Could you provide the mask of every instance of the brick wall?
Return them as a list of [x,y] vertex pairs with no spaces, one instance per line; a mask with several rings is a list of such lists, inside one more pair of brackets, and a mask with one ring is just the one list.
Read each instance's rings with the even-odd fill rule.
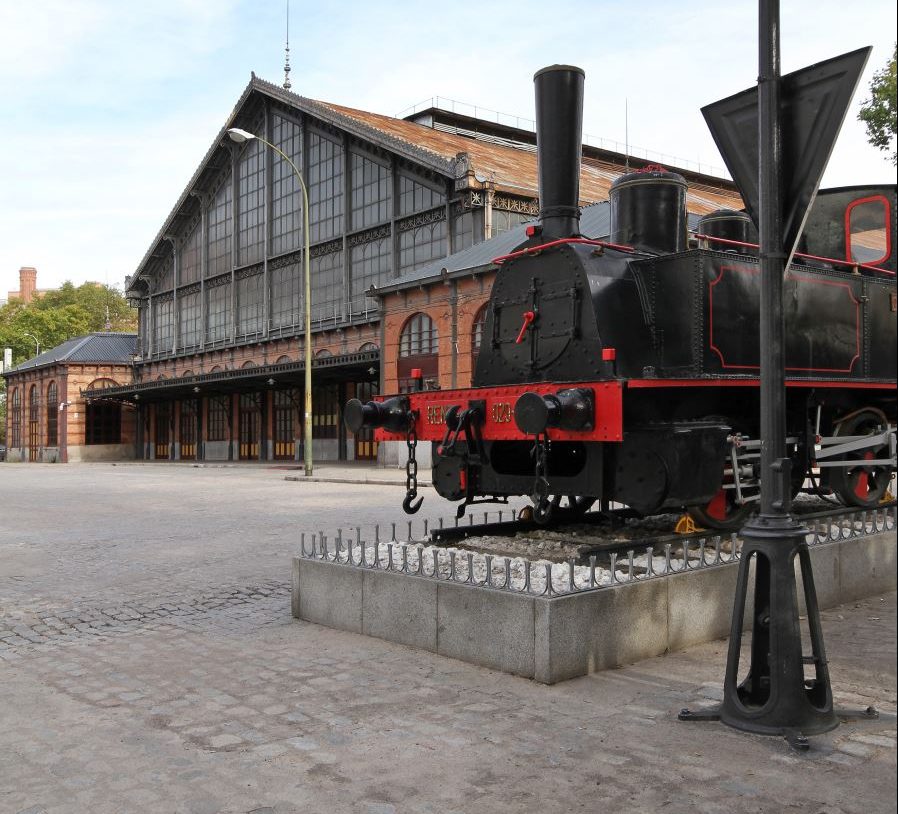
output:
[[396,393],[399,387],[397,365],[401,333],[409,319],[417,313],[425,313],[432,319],[438,332],[439,366],[439,385],[441,389],[470,387],[472,374],[472,345],[474,321],[480,309],[488,300],[495,272],[437,282],[388,294],[384,298],[384,345],[381,354],[385,393]]
[[[138,369],[138,381],[153,381],[161,378],[176,378],[187,375],[208,373],[217,370],[238,370],[250,363],[261,366],[284,361],[301,361],[304,357],[304,337],[292,337],[264,341],[243,346],[213,350],[181,357],[142,364]],[[361,346],[368,343],[380,344],[378,324],[366,324],[330,331],[324,331],[313,334],[312,352],[314,356],[325,349],[335,356],[358,351]]]
[[[121,385],[131,381],[131,369],[130,365],[78,364],[68,363],[26,371],[7,377],[7,389],[10,406],[13,391],[18,387],[22,400],[21,446],[8,450],[8,461],[27,461],[64,462],[70,459],[89,459],[91,448],[85,446],[85,427],[87,404],[81,397],[80,391],[99,379],[109,379]],[[136,430],[134,410],[126,406],[122,409],[121,444],[107,446],[116,448],[105,451],[104,457],[132,457]],[[38,401],[38,430],[36,438],[32,438],[30,422],[32,386]],[[57,445],[48,445],[48,412],[51,408],[57,415]],[[50,382],[57,382],[57,402],[53,404],[46,403]],[[7,438],[11,441],[12,411],[8,409],[7,424]],[[73,452],[85,448],[87,452]]]

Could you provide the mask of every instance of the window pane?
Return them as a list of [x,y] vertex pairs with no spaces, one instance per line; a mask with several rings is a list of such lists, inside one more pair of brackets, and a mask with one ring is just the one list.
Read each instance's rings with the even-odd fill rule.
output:
[[[276,255],[295,250],[301,246],[302,213],[301,208],[301,190],[294,171],[286,161],[274,151],[269,151],[272,162],[272,207],[271,220],[272,242],[272,254]],[[272,133],[274,142],[297,166],[301,166],[301,131],[299,125],[279,116],[274,116]]]
[[302,290],[302,265],[298,262],[292,262],[270,270],[270,316],[272,328],[299,327],[303,326],[303,314],[301,294]]
[[389,220],[390,216],[391,191],[390,172],[389,168],[365,156],[353,152],[351,157],[352,163],[352,228],[357,229],[369,227]]
[[310,264],[311,272],[311,294],[312,322],[340,319],[342,310],[343,276],[343,254],[342,250],[311,258]]
[[312,243],[323,241],[341,234],[343,227],[343,159],[342,144],[332,140],[315,131],[309,131],[309,153],[307,166],[305,170],[310,202],[310,234]]
[[231,270],[232,204],[232,187],[230,173],[223,180],[221,187],[217,191],[208,215],[208,276],[213,276]]
[[377,286],[382,285],[390,279],[391,269],[392,241],[387,237],[353,246],[351,250],[351,312],[356,313],[367,311],[377,311],[378,301],[367,297],[366,293],[372,285]]
[[261,332],[263,317],[263,274],[252,274],[236,281],[237,291],[237,333],[240,337]]
[[849,212],[848,256],[851,261],[868,264],[876,264],[888,258],[889,254],[888,234],[889,218],[888,205],[885,198],[877,198],[860,202],[850,205]]

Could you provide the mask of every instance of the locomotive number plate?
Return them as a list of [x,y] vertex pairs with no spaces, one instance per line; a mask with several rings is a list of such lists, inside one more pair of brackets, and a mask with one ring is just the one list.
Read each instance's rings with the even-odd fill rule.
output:
[[511,423],[512,419],[512,411],[511,404],[507,402],[494,402],[491,407],[491,418],[493,422],[498,424],[507,423]]
[[428,424],[435,425],[441,425],[444,423],[446,407],[440,405],[428,405],[426,409],[426,420]]

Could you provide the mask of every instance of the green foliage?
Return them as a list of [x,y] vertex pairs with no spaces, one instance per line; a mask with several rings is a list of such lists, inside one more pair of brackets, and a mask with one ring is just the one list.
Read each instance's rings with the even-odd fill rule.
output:
[[87,283],[77,287],[67,281],[60,289],[47,292],[27,305],[16,299],[0,308],[0,354],[5,347],[13,348],[13,364],[17,365],[35,355],[36,345],[34,337],[40,342],[41,353],[72,337],[105,330],[107,305],[112,331],[136,331],[136,312],[128,306],[127,301],[116,288]]
[[887,151],[892,147],[891,162],[898,165],[898,151],[893,147],[898,125],[898,117],[896,117],[896,58],[898,58],[898,43],[892,57],[883,69],[875,73],[870,85],[870,98],[863,103],[858,118],[865,123],[869,142],[881,150]]

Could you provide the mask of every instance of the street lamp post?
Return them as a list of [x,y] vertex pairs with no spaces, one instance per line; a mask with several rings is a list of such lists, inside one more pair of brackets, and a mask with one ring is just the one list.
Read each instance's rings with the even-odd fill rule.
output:
[[30,333],[25,332],[23,335],[30,338],[35,341],[36,347],[36,356],[40,355],[40,342],[38,338],[34,335]]
[[306,476],[311,476],[313,472],[312,439],[312,415],[311,372],[312,364],[310,258],[309,227],[309,202],[307,189],[302,175],[292,160],[279,148],[265,139],[240,128],[231,128],[227,131],[229,136],[234,142],[243,143],[254,139],[259,141],[279,154],[291,167],[299,183],[303,199],[304,229],[303,227],[304,249],[303,261],[304,268],[305,318],[305,393],[304,416],[304,467]]

